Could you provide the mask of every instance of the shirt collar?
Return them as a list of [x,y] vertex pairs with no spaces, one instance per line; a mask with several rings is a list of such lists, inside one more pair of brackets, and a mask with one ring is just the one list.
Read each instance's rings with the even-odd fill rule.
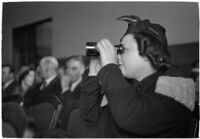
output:
[[52,76],[45,80],[46,84],[46,86],[50,84],[50,82],[57,76],[55,75],[53,76]]
[[70,90],[73,92],[76,87],[82,80],[82,75],[76,82],[72,83]]
[[4,84],[3,89],[4,87],[4,89],[8,87],[14,80],[15,79],[12,79],[8,81]]

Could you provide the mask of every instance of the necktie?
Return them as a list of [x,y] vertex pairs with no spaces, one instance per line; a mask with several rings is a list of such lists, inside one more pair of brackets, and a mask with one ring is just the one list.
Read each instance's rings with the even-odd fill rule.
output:
[[46,86],[47,84],[45,80],[40,87],[40,90],[43,90]]

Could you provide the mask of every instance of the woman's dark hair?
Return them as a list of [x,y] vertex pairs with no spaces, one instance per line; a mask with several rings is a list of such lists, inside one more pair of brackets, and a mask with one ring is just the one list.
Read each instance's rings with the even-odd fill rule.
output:
[[170,54],[168,50],[166,45],[163,44],[157,39],[153,36],[150,35],[146,33],[138,32],[139,33],[134,33],[134,35],[133,35],[137,42],[138,46],[139,54],[142,56],[147,57],[150,61],[151,65],[157,70],[160,71],[164,71],[169,68],[171,64],[170,55]]
[[30,72],[31,71],[33,71],[33,69],[28,69],[21,73],[20,77],[19,75],[19,80],[18,81],[20,85],[22,82]]

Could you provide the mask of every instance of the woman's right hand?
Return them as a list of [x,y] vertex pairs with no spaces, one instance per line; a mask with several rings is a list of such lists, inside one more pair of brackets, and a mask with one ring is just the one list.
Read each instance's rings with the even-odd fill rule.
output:
[[90,61],[89,69],[89,73],[88,76],[97,76],[98,73],[102,67],[100,63],[100,59],[98,58],[93,59],[93,57]]

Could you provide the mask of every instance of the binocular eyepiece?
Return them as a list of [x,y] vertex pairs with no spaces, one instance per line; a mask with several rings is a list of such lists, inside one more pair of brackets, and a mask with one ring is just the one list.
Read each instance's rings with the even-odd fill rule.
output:
[[[96,57],[100,56],[100,54],[98,50],[96,48],[97,43],[95,42],[86,42],[86,56],[89,57]],[[117,45],[114,45],[114,46],[117,50],[117,54],[122,54],[123,52],[123,48],[121,44]]]

